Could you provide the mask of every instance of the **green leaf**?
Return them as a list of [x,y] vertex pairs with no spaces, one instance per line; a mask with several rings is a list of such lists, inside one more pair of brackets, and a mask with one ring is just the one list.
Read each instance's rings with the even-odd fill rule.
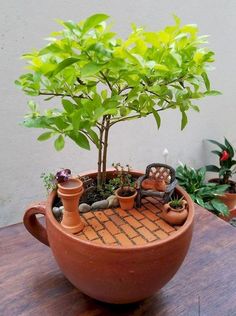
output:
[[201,75],[204,81],[206,89],[209,91],[210,89],[210,82],[206,72],[203,72],[202,75]]
[[28,102],[28,106],[31,111],[34,112],[36,111],[37,107],[36,103],[32,100],[31,100],[29,101]]
[[230,154],[231,158],[234,156],[234,150],[232,146],[226,138],[224,138],[225,142],[225,144]]
[[49,78],[54,76],[56,75],[64,69],[69,66],[79,61],[79,58],[70,57],[66,59],[59,63],[56,68],[52,71],[49,72],[45,75],[48,75]]
[[82,148],[89,150],[90,150],[90,146],[89,142],[87,138],[83,133],[79,132],[70,132],[72,133],[68,134],[71,139],[78,145]]
[[81,117],[80,113],[77,111],[74,113],[73,114],[72,119],[72,123],[73,127],[75,130],[79,129],[80,125]]
[[108,19],[109,17],[108,15],[104,14],[96,14],[94,15],[93,15],[86,19],[83,26],[82,32],[83,34],[87,32],[89,30],[93,28],[99,24],[100,23]]
[[64,99],[62,99],[62,103],[65,110],[67,112],[70,114],[71,113],[75,110],[75,106],[71,101]]
[[216,96],[221,95],[223,94],[219,91],[215,90],[209,90],[211,91],[206,91],[204,94],[204,95],[209,96]]
[[214,150],[212,151],[211,152],[219,156],[220,158],[221,154],[223,153],[217,150]]
[[44,116],[40,116],[42,117],[30,118],[26,118],[22,123],[23,126],[31,128],[50,128],[51,126],[51,120]]
[[59,137],[55,140],[54,145],[55,149],[58,151],[62,150],[63,149],[65,144],[64,139],[65,138],[61,135],[59,135]]
[[226,217],[229,213],[228,207],[222,202],[217,199],[213,199],[212,201],[211,199],[211,203],[214,208],[223,215],[226,215]]
[[205,206],[204,203],[203,199],[202,199],[199,197],[195,196],[195,202],[199,205],[203,207]]
[[181,130],[183,130],[186,126],[188,122],[188,119],[186,114],[185,111],[181,111],[182,116],[181,123]]
[[191,108],[197,112],[200,112],[200,108],[196,105],[191,105]]
[[53,134],[52,132],[46,132],[42,134],[36,139],[39,141],[44,141],[50,138]]
[[214,140],[208,139],[208,141],[218,146],[223,150],[227,150],[227,147],[224,145]]
[[94,62],[90,62],[86,64],[81,70],[81,75],[82,77],[86,77],[91,76],[97,73],[101,70],[103,69],[104,65],[98,64]]
[[206,171],[211,172],[219,172],[220,170],[221,169],[214,165],[207,165],[206,167]]
[[156,122],[158,129],[159,129],[161,125],[161,118],[158,112],[153,108],[152,107],[152,112],[156,121]]
[[99,138],[95,131],[91,130],[93,129],[88,129],[87,131],[90,136],[97,147],[99,147]]

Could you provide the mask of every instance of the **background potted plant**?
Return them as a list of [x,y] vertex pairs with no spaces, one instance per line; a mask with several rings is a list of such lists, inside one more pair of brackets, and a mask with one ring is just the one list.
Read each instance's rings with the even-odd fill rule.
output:
[[217,172],[220,177],[216,179],[212,179],[209,181],[221,184],[227,184],[228,186],[227,192],[220,196],[220,199],[229,207],[230,215],[226,219],[230,220],[232,217],[236,216],[236,182],[231,179],[236,172],[236,160],[233,159],[235,155],[235,151],[233,147],[228,140],[224,137],[224,144],[218,142],[214,140],[208,140],[212,143],[218,146],[220,150],[215,150],[211,151],[218,156],[219,166],[213,165],[207,165],[206,170],[210,172]]
[[178,181],[179,185],[181,185],[189,194],[194,202],[201,206],[218,215],[227,216],[228,214],[228,207],[222,202],[220,198],[223,193],[230,187],[226,184],[211,183],[207,183],[205,179],[206,173],[206,168],[202,168],[198,169],[191,168],[185,165],[179,165],[176,170],[176,177]]
[[132,181],[132,177],[130,173],[130,166],[126,165],[127,170],[124,169],[126,168],[119,163],[116,164],[113,164],[113,166],[116,170],[117,172],[117,176],[119,180],[120,184],[119,188],[115,192],[120,204],[121,208],[124,210],[129,210],[133,208],[134,206],[135,199],[137,195],[137,192]]

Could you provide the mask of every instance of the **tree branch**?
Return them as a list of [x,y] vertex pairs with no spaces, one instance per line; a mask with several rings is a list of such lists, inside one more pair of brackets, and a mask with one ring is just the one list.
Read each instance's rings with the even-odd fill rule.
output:
[[113,88],[112,88],[111,84],[105,75],[102,71],[98,72],[100,73],[102,77],[109,87],[109,88],[111,91],[112,92],[113,92]]
[[39,95],[52,96],[56,97],[59,96],[64,97],[79,98],[86,99],[86,98],[83,94],[77,95],[75,95],[71,96],[70,94],[56,93],[52,93],[39,91]]
[[113,126],[114,125],[119,122],[126,121],[138,118],[139,118],[143,117],[139,114],[131,116],[127,117],[124,117],[120,119],[114,120],[116,121],[111,122],[109,127]]
[[147,89],[145,89],[145,91],[150,93],[158,97],[163,100],[169,104],[170,104],[170,101],[165,98],[162,97],[157,93],[153,91],[151,91]]

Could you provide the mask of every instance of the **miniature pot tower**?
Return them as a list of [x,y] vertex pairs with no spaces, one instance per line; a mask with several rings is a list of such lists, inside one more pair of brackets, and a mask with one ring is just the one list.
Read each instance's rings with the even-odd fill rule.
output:
[[73,234],[80,232],[83,228],[84,226],[83,222],[82,222],[78,211],[78,207],[80,198],[84,191],[82,181],[76,178],[70,178],[70,179],[64,182],[60,183],[58,183],[58,196],[60,197],[63,204],[64,208],[63,218],[61,224],[64,229],[69,232]]

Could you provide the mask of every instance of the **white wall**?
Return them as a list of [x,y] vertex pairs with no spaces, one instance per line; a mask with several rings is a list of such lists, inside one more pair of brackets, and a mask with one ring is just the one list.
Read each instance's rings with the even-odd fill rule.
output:
[[26,129],[18,125],[26,111],[26,103],[27,99],[22,92],[17,90],[13,83],[16,78],[22,73],[24,64],[19,58],[22,53],[30,51],[33,47],[39,48],[46,43],[42,40],[59,27],[55,22],[56,18],[79,21],[96,12],[102,12],[110,14],[115,22],[114,29],[122,36],[126,36],[130,30],[129,23],[134,22],[140,25],[145,25],[150,29],[156,30],[172,22],[172,13],[176,14],[182,18],[183,23],[197,23],[202,34],[210,34],[210,48],[216,52],[216,70],[212,72],[211,77],[214,88],[222,91],[224,95],[217,97],[210,97],[199,102],[201,113],[190,113],[188,126],[182,133],[179,128],[180,124],[180,114],[172,111],[163,114],[161,129],[157,132],[154,120],[151,117],[145,120],[121,124],[115,127],[111,135],[109,150],[109,163],[115,162],[130,163],[133,167],[142,169],[151,162],[163,160],[162,151],[166,146],[169,150],[170,154],[168,163],[176,165],[179,160],[195,167],[200,167],[214,158],[206,152],[210,146],[202,141],[208,138],[222,140],[225,134],[236,146],[235,107],[235,99],[236,81],[235,77],[236,63],[236,46],[235,42],[236,16],[236,0],[206,0],[202,1],[188,0],[131,0],[127,1],[119,0],[63,0],[43,0],[39,1],[25,0],[0,0],[0,94],[1,98],[0,115],[0,144],[1,148],[0,161],[0,226],[22,221],[23,212],[27,205],[33,201],[43,199],[46,195],[39,175],[44,171],[54,171],[62,167],[67,167],[78,173],[83,170],[96,169],[96,152],[93,148],[90,152],[79,149],[72,143],[68,142],[64,151],[59,153],[55,152],[51,141],[40,143],[36,140],[40,130]]

